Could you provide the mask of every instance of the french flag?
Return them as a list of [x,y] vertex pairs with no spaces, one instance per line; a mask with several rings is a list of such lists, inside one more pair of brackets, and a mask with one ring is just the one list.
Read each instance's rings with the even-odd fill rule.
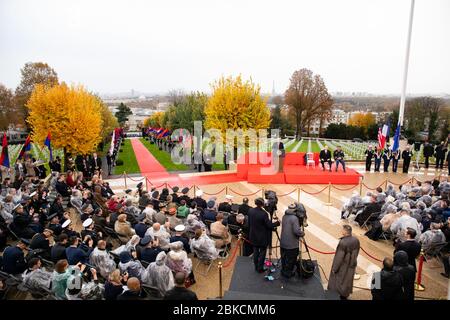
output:
[[9,154],[8,151],[8,143],[6,133],[4,133],[2,141],[2,150],[0,158],[0,165],[5,167],[10,168]]
[[378,145],[379,149],[384,149],[386,144],[387,139],[389,135],[389,129],[390,131],[389,125],[385,124],[382,128],[379,128],[378,133]]

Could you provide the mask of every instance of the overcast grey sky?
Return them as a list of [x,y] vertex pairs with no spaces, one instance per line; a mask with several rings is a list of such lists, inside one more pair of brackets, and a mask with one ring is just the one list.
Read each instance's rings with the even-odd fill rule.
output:
[[[45,61],[57,71],[60,79],[70,83],[82,83],[94,92],[107,93],[128,91],[132,89],[143,92],[165,92],[171,89],[198,90],[208,91],[211,82],[221,76],[242,74],[260,84],[264,92],[270,92],[274,80],[276,92],[284,92],[294,70],[306,67],[322,75],[330,91],[365,91],[375,93],[400,93],[410,0],[271,0],[196,0],[122,1],[0,0],[0,82],[11,88],[15,88],[20,80],[20,69],[27,61]],[[450,0],[416,0],[408,85],[408,93],[450,93]]]

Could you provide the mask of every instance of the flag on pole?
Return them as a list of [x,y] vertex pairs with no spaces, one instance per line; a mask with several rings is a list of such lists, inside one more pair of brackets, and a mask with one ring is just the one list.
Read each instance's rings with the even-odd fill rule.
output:
[[394,141],[392,147],[392,151],[394,152],[398,150],[399,149],[399,145],[400,135],[401,127],[400,120],[399,120],[394,136]]
[[22,159],[25,153],[26,152],[31,150],[31,139],[30,135],[28,135],[24,144],[22,147],[17,159],[16,158],[16,162],[18,159]]
[[0,165],[9,168],[10,166],[8,150],[8,145],[6,133],[4,133],[2,141],[2,150],[0,158]]
[[53,161],[52,151],[51,144],[51,134],[49,131],[48,134],[44,143],[44,145],[48,147],[50,157],[50,161]]
[[389,134],[389,126],[387,125],[383,125],[383,128],[379,128],[378,133],[378,148],[380,149],[384,149],[385,147],[386,141]]
[[113,154],[115,145],[115,130],[113,130],[111,143],[109,152],[111,156]]

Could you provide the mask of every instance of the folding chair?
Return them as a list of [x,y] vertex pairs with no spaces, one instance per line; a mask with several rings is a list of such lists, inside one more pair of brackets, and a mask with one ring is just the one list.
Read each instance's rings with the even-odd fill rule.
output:
[[438,243],[432,243],[428,248],[424,249],[424,256],[426,261],[433,259],[431,258],[435,258],[440,261],[441,261],[442,252],[443,248],[447,246],[447,242],[440,242]]
[[[196,272],[194,273],[199,273],[204,276],[206,277],[208,274],[214,262],[214,260],[210,259],[206,254],[205,252],[199,249],[195,249],[194,247],[193,252],[197,258],[198,261],[196,265],[195,265],[193,269]],[[200,264],[203,264],[207,266],[206,272],[202,272],[198,271],[198,266],[199,268]]]
[[315,165],[314,154],[311,152],[309,152],[305,155],[307,156],[307,160],[306,165],[308,169],[311,165],[312,166],[315,168]]
[[363,228],[367,230],[369,230],[369,226],[372,224],[370,223],[373,217],[376,217],[382,213],[380,212],[373,212],[373,214],[372,212],[366,220],[365,220],[361,226],[361,228]]

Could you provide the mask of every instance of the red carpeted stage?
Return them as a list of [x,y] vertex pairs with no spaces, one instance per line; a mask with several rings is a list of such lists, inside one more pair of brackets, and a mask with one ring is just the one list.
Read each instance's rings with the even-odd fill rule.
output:
[[237,163],[237,172],[226,173],[222,172],[216,174],[183,176],[183,175],[169,173],[154,157],[146,147],[137,139],[131,139],[131,143],[142,175],[147,177],[153,185],[157,185],[167,183],[171,185],[186,186],[228,183],[246,181],[250,183],[269,184],[351,184],[355,185],[359,183],[360,174],[354,170],[348,168],[345,174],[340,167],[338,172],[333,171],[335,168],[333,163],[332,172],[326,171],[322,171],[319,161],[319,154],[314,152],[315,167],[310,167],[305,165],[305,153],[301,152],[295,152],[287,153],[284,162],[283,172],[279,173],[274,173],[271,169],[271,152],[251,152],[240,158]]
[[335,166],[333,162],[331,173],[327,170],[323,171],[319,159],[319,154],[314,152],[314,165],[306,166],[305,162],[305,153],[301,152],[295,152],[287,153],[284,161],[283,172],[272,172],[271,165],[272,160],[270,152],[249,153],[239,159],[237,166],[237,176],[242,179],[246,180],[250,183],[272,184],[326,184],[330,183],[335,184],[358,184],[359,180],[362,175],[353,169],[347,168],[345,174],[342,170],[342,167],[339,167],[339,171],[335,173]]

